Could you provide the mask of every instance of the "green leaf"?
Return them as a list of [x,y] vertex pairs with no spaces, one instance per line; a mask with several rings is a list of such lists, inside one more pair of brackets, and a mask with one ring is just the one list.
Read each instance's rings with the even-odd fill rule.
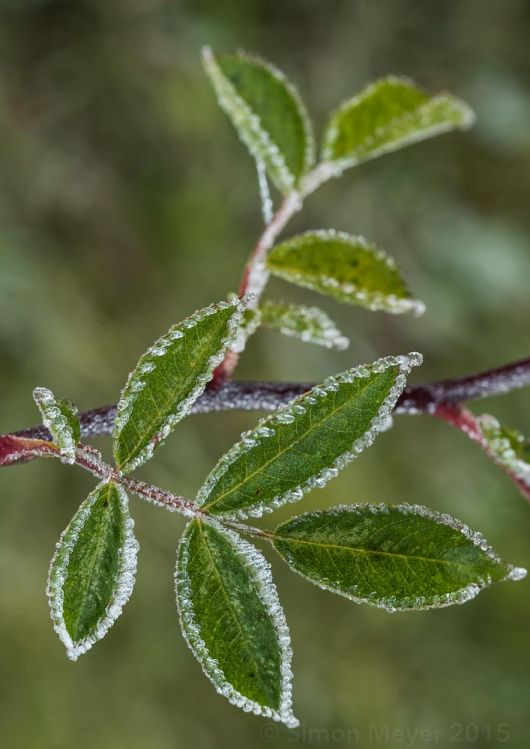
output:
[[48,388],[38,387],[33,390],[33,398],[41,413],[44,425],[50,433],[53,441],[58,445],[61,454],[66,462],[73,464],[76,458],[76,444],[80,441],[81,431],[77,407],[71,402],[65,399],[56,399],[54,395]]
[[151,457],[155,448],[163,442],[177,422],[186,415],[197,398],[201,395],[215,368],[221,361],[227,349],[235,339],[244,304],[239,300],[212,305],[197,312],[171,328],[167,334],[157,340],[141,358],[129,377],[118,404],[114,432],[114,455],[118,467],[122,472],[130,471],[143,463]]
[[357,96],[343,103],[339,109],[332,114],[324,134],[322,156],[324,160],[337,163],[340,168],[354,166],[361,162],[407,145],[457,128],[466,130],[474,123],[475,117],[469,106],[459,99],[448,94],[432,96],[420,90],[410,80],[391,76],[373,83]]
[[358,603],[368,603],[389,611],[437,608],[468,601],[493,582],[524,577],[526,571],[503,562],[492,550],[480,534],[472,531],[460,521],[420,506],[403,504],[395,506],[375,505],[357,505],[301,515],[279,526],[274,533],[273,545],[291,568],[320,587],[342,595]]
[[332,377],[258,423],[257,428],[242,435],[242,439],[220,461],[210,474],[197,496],[197,503],[212,515],[230,515],[238,517],[258,516],[287,502],[297,501],[311,489],[323,486],[360,453],[373,442],[377,434],[388,427],[390,414],[405,385],[410,368],[422,362],[419,354],[381,359],[370,366],[361,366]]
[[530,487],[530,442],[517,430],[502,426],[496,418],[487,414],[477,417],[478,425],[487,443],[488,449],[496,463],[521,482]]
[[82,504],[61,537],[51,563],[47,591],[55,630],[66,647],[69,659],[75,660],[106,634],[129,599],[133,588],[136,569],[138,545],[133,533],[134,521],[130,518],[127,495],[122,487],[112,482],[101,482]]
[[220,105],[230,118],[242,140],[258,163],[262,163],[271,179],[280,192],[287,193],[295,189],[301,177],[308,171],[314,160],[314,148],[311,126],[304,106],[296,90],[279,70],[261,59],[244,53],[215,56],[208,47],[203,52],[203,63],[217,96]]
[[412,312],[417,315],[422,314],[425,308],[423,303],[412,298],[393,259],[382,250],[368,243],[364,238],[330,230],[309,231],[282,243],[272,249],[267,259],[267,267],[271,273],[292,283],[335,298],[340,301],[358,305],[373,310],[381,310],[392,313]]
[[267,300],[260,307],[262,324],[266,327],[278,330],[285,335],[294,337],[307,342],[342,351],[348,347],[349,341],[337,328],[333,321],[320,308],[289,304],[283,302]]
[[187,526],[179,546],[176,575],[177,600],[183,633],[192,651],[216,689],[232,703],[246,711],[281,721],[292,728],[298,724],[292,713],[291,702],[291,653],[289,632],[271,575],[269,565],[258,550],[230,530],[195,519]]

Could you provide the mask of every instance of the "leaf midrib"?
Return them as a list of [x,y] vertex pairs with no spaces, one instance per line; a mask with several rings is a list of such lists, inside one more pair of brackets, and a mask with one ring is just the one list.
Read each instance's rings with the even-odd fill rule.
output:
[[[174,407],[174,398],[167,398],[162,405],[158,405],[151,392],[151,396],[155,407],[152,412],[153,416],[148,425],[144,430],[144,436],[142,437],[134,421],[132,421],[138,435],[138,440],[134,441],[126,457],[121,459],[118,468],[123,469],[134,458],[138,456],[156,436],[156,434],[149,438],[144,437],[146,433],[152,433],[160,424],[161,420],[168,418],[172,412],[172,404]],[[181,325],[175,325],[167,334],[157,341],[154,345],[168,336],[170,332],[177,329],[184,333],[184,337],[180,339],[176,339],[168,348],[164,356],[155,358],[161,361],[174,352],[177,347],[184,344],[186,339],[186,334],[191,329],[183,329]],[[200,375],[208,371],[207,367],[198,370],[194,378],[195,385]],[[150,355],[148,351],[139,361],[135,370],[140,366],[144,359],[149,359]],[[133,406],[137,403],[138,397],[144,391],[139,391],[133,401]],[[156,374],[158,369],[155,365],[155,369],[151,372],[147,373],[147,378],[152,374]],[[178,407],[186,397],[181,397],[176,407]],[[227,328],[232,318],[230,317],[226,324]],[[219,349],[211,354],[213,356]],[[128,421],[126,427],[130,422],[130,418]],[[151,389],[148,383],[147,388]],[[190,391],[194,389],[191,386]]]
[[397,557],[407,560],[412,559],[432,563],[436,563],[459,566],[466,568],[471,566],[463,562],[444,559],[440,559],[418,555],[397,553],[351,546],[342,546],[338,544],[319,542],[287,536],[283,536],[273,533],[273,542],[277,539],[288,543],[303,544],[320,547],[326,549],[336,549],[348,553],[380,556]]
[[[196,520],[198,529],[205,546],[216,576],[228,605],[233,614],[233,617],[236,622],[241,634],[241,639],[245,642],[247,651],[255,668],[255,672],[259,673],[259,664],[253,654],[253,649],[251,643],[246,635],[246,630],[241,621],[236,608],[233,604],[225,584],[221,576],[209,545],[207,537],[204,533],[201,520]],[[229,683],[227,678],[223,669],[223,675],[227,683]]]
[[[110,524],[105,524],[105,532],[97,538],[93,552],[90,556],[90,571],[83,596],[82,602],[76,617],[74,618],[76,632],[79,627],[79,623],[82,619],[86,610],[88,601],[87,591],[91,588],[96,568],[96,560],[100,558],[100,552],[109,534]],[[106,487],[109,499],[114,486],[110,484]],[[99,501],[100,497],[98,497],[94,505]],[[78,641],[71,635],[74,642]],[[110,509],[110,498],[109,500],[109,511]],[[90,509],[94,510],[94,506]]]
[[[344,155],[332,160],[334,161],[355,164],[366,158],[366,156],[379,149],[384,147],[406,139],[411,136],[408,134],[398,139],[394,138],[389,141],[380,142],[377,146],[371,148],[369,144],[369,137],[365,137],[356,147],[356,155]],[[428,98],[414,109],[412,112],[408,112],[398,117],[393,118],[386,126],[381,129],[380,138],[386,138],[394,127],[401,125],[409,119],[411,120],[415,117],[421,116],[421,110],[427,109],[434,103],[439,101],[439,96],[434,96]],[[423,133],[434,127],[441,126],[442,122],[419,128]],[[358,153],[358,149],[362,149],[363,147],[368,149],[367,151]]]
[[[290,450],[309,434],[324,424],[331,418],[337,414],[340,410],[350,404],[352,399],[359,396],[360,392],[357,392],[356,395],[346,401],[338,407],[330,412],[316,427],[312,428],[312,421],[309,428],[294,441],[277,453],[268,461],[260,465],[258,469],[254,470],[252,473],[246,474],[244,479],[230,489],[219,496],[213,502],[203,505],[204,510],[210,509],[223,499],[228,496],[234,493],[242,486],[259,473],[265,470],[269,465],[277,460],[286,452]],[[365,382],[361,392],[364,392],[369,385],[374,383]],[[302,401],[307,396],[303,396],[299,401],[294,401],[292,405]],[[291,424],[285,426],[290,427],[295,425],[296,421]],[[262,499],[260,503],[265,503],[267,500]],[[379,411],[382,404],[379,404],[377,411]],[[383,403],[387,400],[385,396]],[[310,391],[305,395],[310,395]],[[271,437],[265,439],[273,439]]]

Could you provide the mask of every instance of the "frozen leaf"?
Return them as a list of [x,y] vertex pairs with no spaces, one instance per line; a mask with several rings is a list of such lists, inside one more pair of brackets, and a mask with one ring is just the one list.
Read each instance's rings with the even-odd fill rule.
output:
[[395,506],[375,505],[354,505],[301,515],[279,526],[274,533],[273,545],[291,568],[319,586],[360,603],[368,603],[390,611],[437,608],[468,601],[493,582],[509,579],[519,580],[526,572],[520,568],[515,568],[500,559],[492,550],[482,536],[448,515],[437,513],[421,506],[403,504]]
[[280,721],[291,727],[298,725],[291,708],[291,653],[289,632],[268,564],[260,552],[233,532],[211,523],[195,519],[187,526],[179,546],[176,575],[177,602],[184,636],[206,675],[220,694],[245,711]]
[[275,246],[269,254],[266,265],[271,273],[293,283],[333,297],[340,301],[358,305],[373,310],[381,310],[392,313],[412,312],[416,314],[423,314],[425,304],[412,298],[393,259],[382,250],[368,243],[364,238],[332,230],[309,231]]
[[285,335],[296,337],[303,341],[342,351],[349,346],[349,340],[339,331],[334,323],[325,312],[318,308],[292,304],[276,301],[266,301],[260,306],[261,320],[263,326],[278,330]]
[[133,533],[134,523],[129,514],[127,495],[122,487],[112,482],[101,482],[82,504],[61,537],[51,564],[48,583],[48,594],[54,628],[67,649],[68,658],[75,660],[106,634],[121,612],[132,592],[136,570],[138,544]]
[[155,448],[167,437],[174,425],[186,415],[197,398],[201,395],[215,368],[221,361],[225,352],[235,339],[244,306],[241,300],[232,300],[207,307],[195,313],[170,329],[168,333],[156,341],[140,359],[136,367],[130,375],[118,403],[114,432],[114,455],[118,467],[122,472],[130,471],[150,458]]
[[530,488],[530,442],[517,430],[502,426],[495,417],[485,414],[477,417],[478,425],[487,443],[490,452],[494,460],[510,474]]
[[324,134],[322,156],[325,161],[332,161],[342,168],[354,166],[361,162],[407,145],[458,128],[467,130],[474,122],[474,115],[469,106],[459,99],[448,94],[432,96],[419,89],[409,80],[391,76],[374,82],[357,96],[343,103],[339,109],[332,114]]
[[241,138],[259,165],[263,164],[270,178],[280,192],[287,193],[295,189],[301,177],[307,172],[314,160],[314,148],[311,126],[306,111],[296,90],[280,71],[268,63],[257,57],[242,53],[215,56],[208,47],[203,52],[203,63],[218,98],[219,103],[231,120]]
[[50,433],[53,441],[59,448],[61,454],[66,462],[74,464],[76,456],[76,445],[80,440],[81,431],[77,407],[71,402],[65,399],[56,399],[54,395],[48,388],[38,387],[33,390],[33,398],[41,413],[44,425]]
[[237,353],[243,352],[246,346],[248,339],[254,334],[261,324],[261,314],[259,309],[252,309],[248,308],[244,310],[238,330],[236,338],[230,349]]
[[244,433],[241,440],[217,464],[198,493],[197,502],[210,514],[243,517],[258,516],[283,504],[296,501],[313,488],[322,487],[368,446],[372,444],[377,434],[387,428],[389,416],[405,385],[410,368],[422,363],[419,353],[407,356],[387,357],[367,366],[360,366],[332,377],[261,421],[254,430]]

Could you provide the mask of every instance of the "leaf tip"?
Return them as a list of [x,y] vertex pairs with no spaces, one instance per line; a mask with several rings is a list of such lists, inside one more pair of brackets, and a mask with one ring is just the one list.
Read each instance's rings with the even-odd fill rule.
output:
[[510,566],[509,571],[505,578],[507,580],[518,581],[524,579],[527,575],[527,570],[522,567],[518,567]]

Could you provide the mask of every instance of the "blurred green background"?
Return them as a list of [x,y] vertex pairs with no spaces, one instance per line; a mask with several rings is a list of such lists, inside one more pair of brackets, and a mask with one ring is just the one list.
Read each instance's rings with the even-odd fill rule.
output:
[[[392,72],[409,75],[431,90],[448,89],[468,100],[480,118],[472,132],[448,135],[366,164],[312,196],[288,231],[332,227],[365,235],[393,253],[428,311],[422,318],[392,317],[339,305],[274,281],[271,296],[322,303],[352,339],[350,350],[335,354],[263,331],[254,337],[242,361],[239,378],[315,380],[380,355],[418,349],[426,359],[414,381],[460,375],[529,355],[530,183],[530,3],[519,0],[469,0],[465,2],[337,0],[194,0],[0,0],[0,264],[1,432],[37,422],[30,390],[41,383],[87,408],[115,400],[128,372],[146,346],[176,320],[235,289],[261,222],[253,165],[217,104],[198,63],[202,43],[224,51],[242,46],[271,58],[297,82],[319,128],[331,108],[375,77]],[[132,600],[109,636],[76,664],[69,663],[51,627],[44,591],[48,562],[59,534],[94,482],[86,474],[54,463],[38,462],[0,471],[0,738],[10,749],[234,747],[287,746],[291,744],[407,746],[394,730],[417,731],[411,746],[454,744],[528,746],[530,582],[498,585],[467,605],[434,612],[395,615],[355,605],[314,588],[271,559],[294,639],[295,710],[303,726],[293,733],[237,711],[215,693],[179,635],[171,576],[182,519],[132,500],[141,550],[138,580]],[[357,501],[413,501],[452,513],[485,534],[500,554],[520,565],[530,566],[530,509],[506,478],[463,436],[426,417],[403,417],[331,485],[305,498],[304,510]],[[188,418],[141,476],[191,497],[214,462],[258,416],[234,413]],[[529,390],[476,405],[530,433]],[[270,523],[294,514],[292,506],[276,513]]]

